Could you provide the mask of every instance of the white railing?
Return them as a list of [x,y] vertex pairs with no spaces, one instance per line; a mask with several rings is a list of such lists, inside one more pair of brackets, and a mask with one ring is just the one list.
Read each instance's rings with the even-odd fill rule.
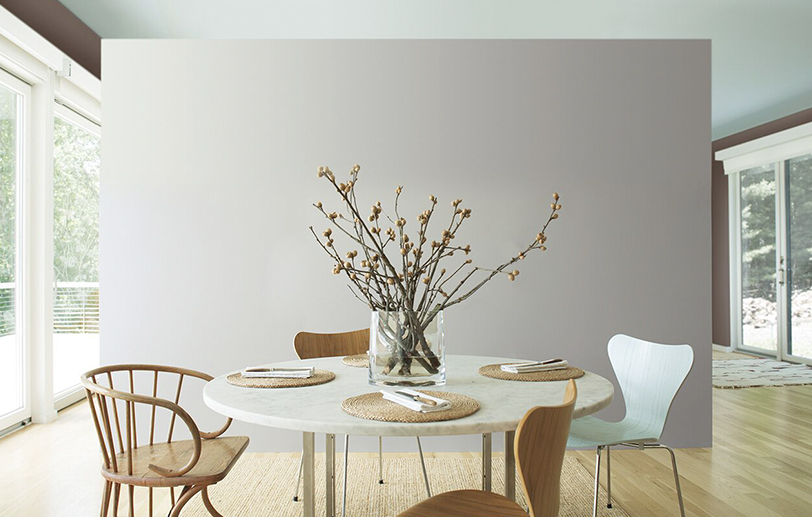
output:
[[[53,327],[54,333],[63,333],[82,334],[99,332],[99,282],[64,282],[56,285],[54,289]],[[0,336],[15,334],[15,283],[0,283]]]
[[57,284],[54,290],[54,301],[53,328],[55,333],[99,333],[99,282],[62,282]]
[[0,337],[14,334],[16,329],[15,306],[15,283],[0,283]]

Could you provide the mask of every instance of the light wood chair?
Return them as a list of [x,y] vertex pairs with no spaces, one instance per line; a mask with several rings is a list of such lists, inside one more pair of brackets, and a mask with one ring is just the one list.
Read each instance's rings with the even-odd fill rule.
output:
[[[518,425],[514,444],[515,458],[521,484],[528,506],[530,517],[556,517],[559,511],[560,499],[560,479],[568,435],[577,394],[576,382],[571,379],[567,385],[563,404],[558,406],[536,407],[527,412]],[[525,510],[515,502],[499,494],[475,490],[460,490],[440,494],[420,503],[402,513],[398,517],[527,517]]]
[[[321,334],[306,332],[299,332],[294,339],[294,349],[300,359],[353,355],[365,353],[369,350],[369,328],[341,333]],[[346,515],[347,469],[347,464],[349,444],[348,434],[345,438],[344,451],[344,473],[342,515]],[[420,439],[416,437],[427,496],[432,497]],[[379,483],[383,485],[382,452],[382,438],[379,436]],[[300,466],[293,500],[298,502],[298,493],[302,475],[302,460]]]
[[[223,517],[214,508],[209,498],[208,487],[224,479],[249,444],[249,438],[243,436],[221,437],[231,424],[230,417],[221,429],[213,432],[201,432],[192,417],[178,405],[184,378],[189,377],[210,381],[212,376],[194,370],[158,365],[126,364],[98,368],[81,375],[81,381],[84,386],[100,446],[103,462],[101,472],[105,482],[100,515],[107,517],[112,498],[113,517],[117,517],[121,485],[127,485],[129,496],[128,516],[134,517],[134,486],[147,487],[149,491],[149,516],[153,516],[153,488],[170,487],[172,508],[170,517],[177,517],[188,501],[199,491],[206,509],[212,516]],[[136,408],[138,404],[149,406],[150,422],[148,443],[138,443]],[[167,417],[168,430],[166,442],[156,443],[156,408],[168,409],[172,415],[160,415]],[[159,374],[163,374],[161,386],[168,381],[174,393],[174,401],[158,398]],[[192,439],[172,441],[177,418],[185,425]],[[136,393],[136,386],[143,381],[151,385],[151,396]],[[114,379],[125,385],[124,390],[115,388]],[[176,501],[174,487],[183,487]]]
[[299,332],[294,338],[294,348],[299,359],[306,359],[363,354],[369,350],[369,328],[340,333],[328,333],[324,334],[305,332]]

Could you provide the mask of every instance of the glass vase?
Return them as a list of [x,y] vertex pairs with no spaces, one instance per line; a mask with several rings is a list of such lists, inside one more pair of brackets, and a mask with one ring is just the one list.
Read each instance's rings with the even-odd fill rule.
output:
[[430,322],[419,321],[419,313],[408,311],[373,311],[371,316],[369,358],[369,381],[371,385],[386,386],[435,386],[444,385],[446,381],[444,357],[444,346],[443,311],[438,312]]

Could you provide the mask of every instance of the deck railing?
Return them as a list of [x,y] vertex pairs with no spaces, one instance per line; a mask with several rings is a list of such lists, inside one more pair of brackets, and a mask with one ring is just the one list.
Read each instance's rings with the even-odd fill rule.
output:
[[0,283],[0,337],[14,334],[16,329],[15,306],[15,283]]
[[[54,289],[53,327],[54,333],[99,333],[99,282],[61,282]],[[0,337],[15,334],[15,283],[0,283]]]

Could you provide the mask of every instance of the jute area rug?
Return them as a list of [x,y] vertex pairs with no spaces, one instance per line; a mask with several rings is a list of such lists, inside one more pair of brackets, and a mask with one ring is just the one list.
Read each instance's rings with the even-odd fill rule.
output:
[[[301,517],[302,503],[293,502],[292,498],[299,462],[297,458],[271,458],[258,454],[246,454],[224,481],[210,489],[211,500],[218,511],[229,517]],[[349,476],[347,502],[347,517],[384,517],[395,516],[427,497],[418,458],[384,458],[384,484],[380,485],[377,480],[378,467],[377,458],[351,458],[349,462]],[[481,461],[477,458],[426,458],[427,468],[433,494],[464,488],[481,488]],[[561,481],[561,517],[583,517],[591,515],[593,476],[573,458],[566,456]],[[325,489],[323,455],[316,460],[316,515],[323,516],[325,512]],[[210,517],[197,495],[182,512],[182,517]],[[492,490],[503,494],[503,459],[494,457]],[[343,459],[336,457],[336,480],[337,514],[341,515]],[[628,517],[627,513],[615,503],[612,509],[607,509],[604,502],[599,514],[603,516]],[[601,490],[601,501],[605,501],[605,493]],[[521,492],[517,479],[517,493]],[[521,496],[519,504],[525,504]]]
[[794,364],[786,362],[767,359],[730,359],[730,360],[713,360],[713,385],[717,388],[733,388],[794,386],[803,385],[812,385],[812,369],[805,365]]

